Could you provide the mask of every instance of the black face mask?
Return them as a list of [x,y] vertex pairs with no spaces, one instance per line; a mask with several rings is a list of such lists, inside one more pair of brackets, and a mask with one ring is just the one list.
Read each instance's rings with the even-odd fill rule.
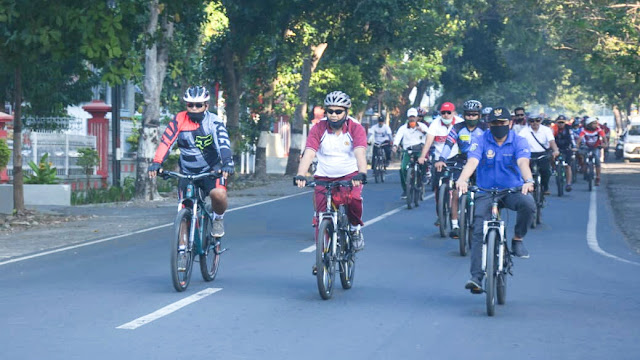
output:
[[490,130],[492,134],[495,138],[500,139],[508,135],[510,128],[509,130],[509,125],[502,125],[500,126],[492,126],[491,125]]
[[477,126],[478,122],[478,120],[465,120],[465,124],[466,123],[468,128],[473,128]]
[[346,115],[344,119],[334,122],[328,119],[330,127],[335,130],[341,129],[343,125],[346,120]]
[[199,113],[191,112],[187,112],[188,115],[191,121],[198,123],[202,122],[205,116],[205,112],[197,112]]

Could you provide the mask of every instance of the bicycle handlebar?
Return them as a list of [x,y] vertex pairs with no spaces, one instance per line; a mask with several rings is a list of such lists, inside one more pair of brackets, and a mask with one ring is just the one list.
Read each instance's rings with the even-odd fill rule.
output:
[[498,195],[508,193],[516,193],[521,191],[522,187],[523,186],[514,187],[505,189],[489,188],[491,189],[482,188],[478,186],[474,185],[474,186],[469,187],[469,191],[474,192],[482,191],[485,192],[489,193],[493,195]]
[[219,178],[223,176],[223,174],[221,173],[211,172],[207,172],[199,174],[194,175],[182,174],[177,172],[169,171],[159,171],[159,175],[165,178],[173,177],[189,179],[194,180],[196,180],[207,177]]

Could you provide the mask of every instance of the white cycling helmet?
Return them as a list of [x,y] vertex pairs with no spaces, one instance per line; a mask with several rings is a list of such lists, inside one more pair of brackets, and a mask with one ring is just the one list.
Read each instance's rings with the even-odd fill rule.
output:
[[590,117],[586,119],[585,124],[585,125],[589,125],[590,124],[598,121],[597,117]]
[[351,101],[348,95],[341,91],[335,91],[326,95],[326,97],[324,101],[324,105],[328,107],[329,106],[336,106],[343,107],[347,109],[351,108]]
[[488,115],[492,112],[493,108],[491,107],[486,107],[482,110],[482,114],[484,115]]
[[191,86],[184,92],[183,100],[187,102],[204,102],[210,100],[210,95],[208,91],[205,87],[201,86]]

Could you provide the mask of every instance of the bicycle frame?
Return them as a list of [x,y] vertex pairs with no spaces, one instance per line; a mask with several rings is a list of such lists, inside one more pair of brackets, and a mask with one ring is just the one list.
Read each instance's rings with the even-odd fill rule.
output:
[[[337,253],[338,235],[339,231],[346,230],[339,227],[340,224],[343,227],[347,226],[346,221],[346,205],[335,206],[332,199],[332,195],[333,189],[338,189],[343,186],[351,186],[351,180],[344,180],[342,181],[329,182],[315,181],[305,185],[308,187],[325,186],[326,190],[327,203],[325,211],[318,214],[319,220],[318,224],[325,219],[330,219],[333,225],[333,231],[331,239],[331,256],[335,257]],[[345,219],[339,223],[338,215],[340,211],[340,207],[344,207],[345,211]]]

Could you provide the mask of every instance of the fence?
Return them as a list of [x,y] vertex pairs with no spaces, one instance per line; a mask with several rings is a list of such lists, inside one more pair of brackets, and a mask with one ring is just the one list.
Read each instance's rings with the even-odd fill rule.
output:
[[[23,157],[23,171],[26,173],[34,173],[27,164],[31,161],[37,164],[42,156],[46,153],[49,154],[48,159],[57,169],[57,176],[83,176],[85,175],[81,167],[76,164],[79,156],[78,149],[83,148],[89,148],[96,149],[96,137],[88,135],[81,135],[54,133],[48,133],[25,131],[23,135],[22,153]],[[11,158],[7,167],[9,176],[13,176],[13,158]],[[13,148],[13,141],[9,139],[8,145],[12,151]]]

